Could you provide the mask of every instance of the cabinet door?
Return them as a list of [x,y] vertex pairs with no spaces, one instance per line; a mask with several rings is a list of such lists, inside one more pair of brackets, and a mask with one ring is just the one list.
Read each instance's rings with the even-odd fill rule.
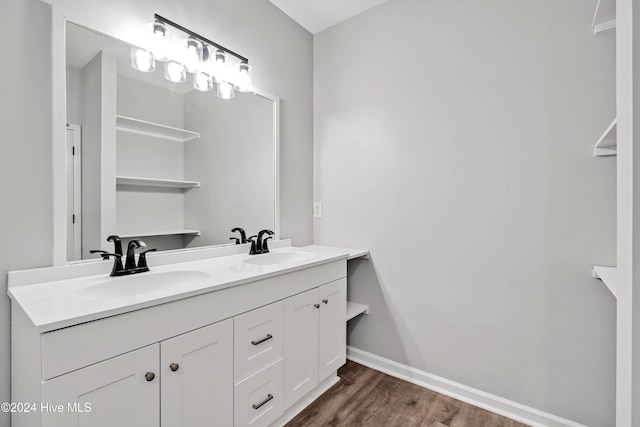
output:
[[289,407],[318,384],[318,347],[319,295],[317,288],[289,298],[284,301],[285,347],[285,408]]
[[319,381],[323,380],[340,367],[346,363],[346,279],[341,279],[319,287],[320,301],[319,348]]
[[171,427],[183,427],[214,426],[227,427],[233,425],[233,379],[232,375],[233,357],[233,320],[229,319],[179,336],[172,339],[161,342],[161,366],[160,370],[162,377],[161,404],[161,414],[162,426]]
[[158,343],[55,378],[42,383],[42,404],[52,403],[42,413],[42,427],[108,427],[119,426],[158,427],[160,423],[159,397],[160,392],[159,363],[159,352]]

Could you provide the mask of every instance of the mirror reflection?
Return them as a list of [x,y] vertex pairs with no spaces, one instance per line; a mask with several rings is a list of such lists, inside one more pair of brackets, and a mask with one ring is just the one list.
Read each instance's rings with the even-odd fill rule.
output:
[[142,238],[149,246],[162,251],[230,243],[231,229],[240,226],[252,235],[263,229],[276,230],[276,136],[277,100],[265,94],[236,92],[234,100],[217,98],[215,89],[210,92],[195,90],[191,79],[178,84],[164,79],[164,69],[141,73],[131,67],[131,45],[67,22],[67,170],[68,216],[67,257],[69,261],[97,257],[88,252],[92,249],[113,250],[105,238],[115,233],[125,239]]

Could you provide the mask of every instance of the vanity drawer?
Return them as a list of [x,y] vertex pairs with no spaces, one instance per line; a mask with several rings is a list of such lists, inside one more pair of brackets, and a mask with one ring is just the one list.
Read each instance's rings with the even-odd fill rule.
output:
[[234,318],[234,381],[238,381],[283,357],[283,302],[279,301],[261,308],[250,311]]
[[235,385],[234,390],[234,427],[241,427],[250,426],[255,427],[266,427],[283,414],[284,408],[284,361],[280,360]]

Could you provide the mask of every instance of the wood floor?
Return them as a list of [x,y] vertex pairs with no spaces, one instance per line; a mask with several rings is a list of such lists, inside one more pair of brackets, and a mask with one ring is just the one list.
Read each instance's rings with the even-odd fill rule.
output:
[[348,360],[346,365],[339,370],[340,381],[286,425],[286,427],[318,426],[419,427],[522,427],[526,425],[495,414],[410,383],[371,369]]

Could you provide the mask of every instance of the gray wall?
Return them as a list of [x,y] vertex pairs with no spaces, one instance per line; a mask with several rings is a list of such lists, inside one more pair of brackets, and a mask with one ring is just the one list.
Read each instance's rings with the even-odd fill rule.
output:
[[[0,89],[0,127],[3,131],[0,146],[0,238],[0,341],[0,402],[10,401],[10,303],[6,295],[7,271],[48,266],[51,262],[52,235],[51,156],[51,79],[46,70],[47,60],[50,56],[50,12],[47,6],[35,0],[23,0],[14,2],[3,2],[3,10],[0,16],[0,48],[4,58],[14,58],[9,67],[3,67]],[[8,414],[0,412],[0,425],[6,426],[10,423]]]
[[[156,12],[248,56],[254,66],[255,85],[282,98],[281,176],[282,180],[281,212],[282,236],[292,238],[297,245],[312,243],[312,220],[310,214],[312,192],[312,36],[266,0],[187,0],[179,2],[164,0],[93,0],[89,8],[83,0],[57,0],[56,4],[73,20],[107,33],[125,35],[149,22]],[[2,245],[0,251],[0,401],[8,401],[10,387],[9,300],[6,296],[6,271],[47,266],[52,263],[51,114],[51,86],[47,60],[50,56],[50,8],[36,0],[3,2],[3,12],[0,17],[1,51],[4,58],[19,58],[3,69],[3,77],[0,81],[1,97],[0,123],[4,129],[0,155],[1,199],[3,208],[0,221]],[[0,412],[0,425],[7,425],[9,417]]]
[[571,420],[595,426],[614,426],[615,372],[615,300],[600,282],[590,277],[593,264],[615,265],[615,158],[593,158],[593,144],[615,116],[614,32],[594,37],[590,25],[596,1],[429,0],[393,0],[319,34],[314,37],[314,128],[315,200],[323,202],[323,218],[314,221],[314,243],[370,248],[372,261],[352,261],[349,298],[371,305],[371,313],[354,322],[348,336],[352,346]]

